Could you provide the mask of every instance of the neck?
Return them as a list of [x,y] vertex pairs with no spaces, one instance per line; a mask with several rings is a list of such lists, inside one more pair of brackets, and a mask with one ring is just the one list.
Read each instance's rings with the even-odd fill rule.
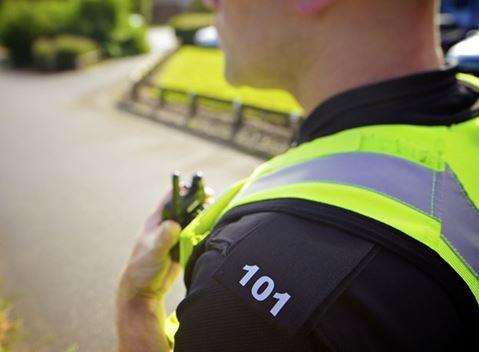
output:
[[[334,38],[329,38],[326,44],[318,45],[316,53],[314,50],[303,56],[303,62],[299,63],[302,71],[297,74],[294,86],[290,89],[297,99],[307,112],[311,111],[317,106],[329,98],[345,91],[362,86],[390,79],[420,72],[440,69],[444,67],[444,60],[438,44],[438,36],[434,22],[434,16],[425,16],[419,12],[415,14],[421,18],[409,18],[398,21],[399,15],[383,19],[384,23],[369,23],[370,16],[362,17],[357,13],[349,18],[343,18],[345,26],[334,26]],[[360,28],[357,32],[352,33],[351,28]]]

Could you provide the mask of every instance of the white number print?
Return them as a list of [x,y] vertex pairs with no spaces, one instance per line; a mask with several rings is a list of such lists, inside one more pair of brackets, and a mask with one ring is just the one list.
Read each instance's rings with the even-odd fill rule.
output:
[[[251,291],[254,298],[259,301],[263,301],[265,300],[270,296],[274,289],[274,283],[272,279],[266,276],[263,276],[257,280],[253,286]],[[260,293],[259,290],[264,286],[265,286],[264,290]]]
[[276,317],[277,315],[288,301],[292,297],[287,293],[275,293],[275,294],[273,297],[278,300],[275,305],[270,311],[272,315]]
[[[260,276],[254,283],[251,289],[251,293],[254,299],[258,301],[262,302],[269,298],[273,292],[275,287],[275,283],[270,277],[266,276]],[[270,312],[275,318],[279,314],[286,304],[291,298],[291,295],[287,293],[274,293],[273,298],[277,300]],[[246,265],[242,268],[246,272],[239,282],[242,287],[246,286],[260,269],[257,265],[249,266],[251,265]]]
[[243,270],[246,270],[247,272],[244,276],[240,281],[241,286],[245,286],[256,273],[259,269],[259,267],[255,265],[256,266],[251,266],[245,265],[247,266],[244,266]]

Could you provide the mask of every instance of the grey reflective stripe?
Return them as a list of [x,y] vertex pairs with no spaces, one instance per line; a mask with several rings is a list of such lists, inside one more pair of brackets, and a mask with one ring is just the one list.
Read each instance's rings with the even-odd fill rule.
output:
[[427,214],[432,215],[431,202],[433,190],[434,171],[404,159],[386,155],[370,153],[344,153],[315,159],[285,168],[273,174],[260,178],[242,192],[241,197],[250,195],[260,191],[290,184],[308,182],[330,182],[350,185],[368,189],[385,194],[411,206]]
[[439,194],[436,198],[436,213],[441,218],[442,224],[442,234],[452,248],[461,255],[477,276],[479,272],[479,212],[466,194],[456,177],[448,167],[445,172],[439,175],[438,180],[437,190]]
[[440,220],[442,224],[442,235],[455,252],[463,259],[478,277],[479,269],[479,212],[466,194],[461,185],[451,170],[447,167],[445,172],[437,172],[404,159],[386,155],[370,153],[343,153],[315,159],[288,167],[260,178],[243,190],[239,196],[241,198],[266,190],[297,183],[318,182],[342,184],[365,188],[386,195]]

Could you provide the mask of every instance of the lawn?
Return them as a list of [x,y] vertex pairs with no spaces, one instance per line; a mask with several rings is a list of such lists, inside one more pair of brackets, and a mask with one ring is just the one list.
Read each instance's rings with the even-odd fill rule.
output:
[[260,90],[246,87],[238,88],[233,87],[226,82],[223,75],[224,57],[221,51],[217,49],[203,48],[191,46],[184,46],[171,56],[158,73],[155,79],[156,83],[163,88],[174,89],[211,97],[232,101],[240,101],[244,104],[264,109],[272,110],[277,112],[302,114],[302,109],[291,95],[283,91],[277,90]]

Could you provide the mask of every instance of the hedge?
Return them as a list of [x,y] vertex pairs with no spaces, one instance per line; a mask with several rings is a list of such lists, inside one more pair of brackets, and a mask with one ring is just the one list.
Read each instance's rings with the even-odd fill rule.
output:
[[33,42],[38,38],[44,36],[50,36],[66,32],[71,28],[72,19],[74,14],[73,8],[71,2],[45,1],[33,3],[26,1],[6,1],[2,6],[0,14],[0,37],[4,46],[9,50],[10,58],[14,66],[27,66],[31,64],[33,60],[32,51]]
[[69,35],[64,35],[51,39],[43,38],[36,41],[33,48],[34,61],[37,68],[43,70],[66,70],[78,68],[97,61],[99,55],[97,43],[87,38]]

